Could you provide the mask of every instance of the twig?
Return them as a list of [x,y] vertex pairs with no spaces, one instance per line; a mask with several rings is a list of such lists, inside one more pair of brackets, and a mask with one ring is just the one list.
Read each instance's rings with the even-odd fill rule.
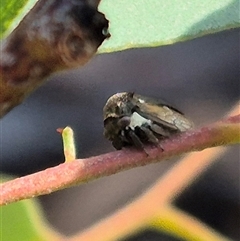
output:
[[190,131],[161,142],[161,147],[145,147],[149,156],[148,156],[143,152],[132,149],[117,151],[102,155],[85,159],[78,159],[69,163],[65,163],[58,166],[23,177],[4,183],[0,187],[1,192],[0,199],[0,205],[6,204],[28,198],[50,193],[54,191],[85,182],[104,176],[112,175],[112,174],[138,166],[143,166],[151,163],[158,162],[171,157],[180,155],[184,153],[196,150],[202,150],[209,147],[239,143],[240,139],[240,113],[239,115],[232,117],[220,122],[207,126],[201,128],[197,130]]

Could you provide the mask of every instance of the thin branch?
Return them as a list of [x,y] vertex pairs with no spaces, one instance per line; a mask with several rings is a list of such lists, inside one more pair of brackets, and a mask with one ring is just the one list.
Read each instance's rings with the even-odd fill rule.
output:
[[239,129],[240,131],[240,114],[229,118],[221,122],[211,125],[203,127],[197,130],[190,131],[161,142],[161,147],[146,147],[148,156],[143,152],[132,149],[117,151],[102,155],[85,159],[78,159],[69,163],[65,163],[58,166],[23,177],[1,184],[0,189],[1,190],[0,201],[1,205],[6,204],[28,198],[50,193],[54,191],[85,182],[104,176],[112,175],[112,174],[138,166],[143,166],[152,163],[158,162],[171,157],[180,155],[184,153],[196,150],[202,150],[208,147],[210,147],[238,143],[240,140]]
[[160,231],[164,231],[170,234],[178,237],[185,240],[190,240],[190,241],[194,240],[203,241],[230,241],[232,240],[218,233],[213,229],[208,226],[204,223],[199,220],[195,217],[183,211],[178,208],[171,205],[164,205],[158,213],[158,217],[154,218],[149,225],[150,228],[154,228]]
[[[75,235],[67,241],[75,241],[79,240],[90,241],[109,241],[121,238],[147,226],[152,220],[155,215],[160,213],[173,199],[197,177],[212,163],[227,150],[227,147],[219,147],[215,148],[212,148],[199,152],[189,154],[179,162],[170,170],[146,193],[144,195],[122,209],[81,233]],[[229,115],[238,115],[240,110],[239,107],[238,103]],[[231,117],[226,122],[236,119]],[[234,134],[239,136],[239,131]]]
[[212,163],[216,160],[216,158],[224,153],[227,149],[227,147],[219,147],[215,148],[207,149],[201,152],[195,153],[191,153],[180,161],[161,178],[157,182],[151,189],[147,191],[144,195],[122,209],[81,233],[75,235],[67,241],[75,241],[79,240],[90,241],[112,241],[128,235],[146,227],[159,212],[161,212],[164,207],[170,203],[175,196],[181,192],[181,190],[185,188],[192,183],[192,181]]

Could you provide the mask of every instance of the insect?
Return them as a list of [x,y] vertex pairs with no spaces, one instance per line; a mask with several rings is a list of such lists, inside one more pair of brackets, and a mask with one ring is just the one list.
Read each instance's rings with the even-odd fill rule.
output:
[[166,138],[176,133],[183,132],[193,127],[193,123],[184,116],[181,112],[162,101],[143,96],[130,92],[121,92],[123,93],[118,93],[110,97],[107,101],[103,109],[104,125],[104,136],[111,141],[113,146],[119,151],[123,147],[132,145],[140,149],[144,150],[144,144],[149,143],[157,145],[159,144],[159,140]]

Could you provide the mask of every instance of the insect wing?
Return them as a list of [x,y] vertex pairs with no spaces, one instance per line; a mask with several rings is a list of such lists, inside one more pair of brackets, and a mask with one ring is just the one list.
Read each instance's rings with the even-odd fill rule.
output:
[[153,121],[153,122],[162,127],[169,129],[173,131],[185,131],[189,129],[193,126],[192,122],[185,118],[183,114],[175,109],[171,107],[168,105],[162,104],[162,101],[157,101],[153,99],[144,97],[139,95],[135,95],[133,98],[133,101],[136,106],[136,111],[143,117]]

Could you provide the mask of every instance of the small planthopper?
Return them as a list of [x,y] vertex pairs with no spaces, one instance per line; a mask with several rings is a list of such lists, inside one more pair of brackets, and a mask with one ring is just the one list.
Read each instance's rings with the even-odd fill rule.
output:
[[118,93],[110,97],[103,109],[104,123],[104,136],[111,141],[113,146],[119,151],[123,147],[132,145],[140,149],[144,150],[144,144],[151,143],[155,145],[159,145],[159,140],[170,136],[177,133],[184,132],[193,127],[193,123],[189,120],[179,111],[173,107],[167,104],[163,101],[143,96],[130,92],[121,92],[123,93]]

